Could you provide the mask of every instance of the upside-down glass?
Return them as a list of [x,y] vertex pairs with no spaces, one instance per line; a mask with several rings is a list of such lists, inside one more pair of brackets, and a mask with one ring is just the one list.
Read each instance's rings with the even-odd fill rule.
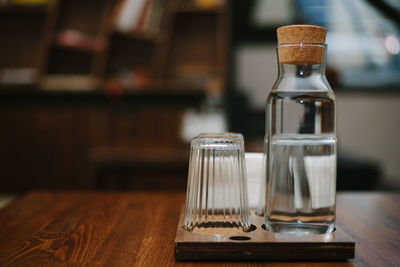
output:
[[183,228],[190,231],[197,227],[234,227],[246,231],[250,229],[246,174],[244,152],[244,143],[242,134],[228,133],[222,134],[202,134],[192,139],[191,146],[186,201],[185,216]]
[[[279,71],[278,78],[267,99],[266,114],[266,125],[265,154],[267,158],[266,174],[267,186],[267,193],[265,221],[266,228],[270,231],[275,232],[297,234],[318,234],[333,232],[335,219],[336,179],[336,155],[337,147],[335,107],[336,103],[334,94],[325,77],[325,56],[320,64],[285,64],[279,63]],[[278,55],[281,48],[291,46],[298,54],[303,49],[322,49],[325,54],[327,46],[323,44],[303,44],[292,44],[278,45]]]

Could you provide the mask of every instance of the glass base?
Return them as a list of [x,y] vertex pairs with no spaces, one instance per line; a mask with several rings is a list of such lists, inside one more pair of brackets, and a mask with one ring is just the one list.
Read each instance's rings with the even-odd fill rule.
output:
[[276,233],[280,233],[299,236],[306,235],[323,234],[327,234],[333,232],[335,227],[334,223],[296,223],[274,222],[266,222],[265,227],[268,231]]
[[254,226],[250,225],[250,221],[249,220],[242,223],[243,222],[238,222],[218,221],[212,221],[197,223],[187,226],[189,225],[183,225],[182,228],[187,231],[192,231],[196,228],[208,228],[221,229],[226,228],[231,229],[235,228],[240,229],[244,232],[248,232],[252,230]]

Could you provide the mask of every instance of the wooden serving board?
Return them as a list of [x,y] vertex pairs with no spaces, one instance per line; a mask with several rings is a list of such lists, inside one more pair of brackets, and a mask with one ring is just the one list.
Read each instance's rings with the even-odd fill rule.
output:
[[251,212],[251,223],[258,228],[252,232],[245,233],[237,229],[229,228],[206,228],[196,229],[192,232],[185,231],[182,227],[184,219],[184,211],[182,210],[180,217],[175,240],[175,259],[178,260],[284,260],[344,260],[354,258],[355,252],[355,242],[344,231],[337,227],[334,233],[305,236],[292,236],[285,234],[276,234],[263,229],[264,218],[254,214],[254,211]]

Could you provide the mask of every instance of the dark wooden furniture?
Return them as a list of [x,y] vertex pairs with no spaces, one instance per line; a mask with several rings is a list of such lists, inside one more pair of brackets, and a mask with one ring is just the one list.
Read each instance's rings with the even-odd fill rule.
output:
[[[20,4],[0,5],[0,35],[8,37],[0,43],[0,87],[19,86],[19,71],[29,69],[33,78],[21,85],[50,89],[67,89],[83,90],[111,88],[119,87],[123,90],[145,90],[154,83],[181,84],[191,85],[195,83],[207,91],[210,86],[215,90],[215,83],[218,91],[224,90],[227,77],[228,36],[229,38],[228,21],[229,3],[222,1],[202,7],[192,0],[147,1],[146,5],[151,8],[154,3],[161,12],[160,23],[152,30],[137,29],[121,32],[116,22],[125,1],[121,0],[48,0],[47,4],[28,5]],[[128,85],[124,82],[118,83],[121,73],[138,75],[142,81]],[[3,69],[15,76],[12,82],[1,79]],[[140,7],[139,16],[145,16],[144,7]],[[69,84],[75,88],[60,88],[63,84]],[[85,85],[76,85],[77,78]]]
[[[228,45],[229,39],[228,22],[229,2],[203,7],[190,0],[176,0],[166,1],[159,33],[151,35],[135,32],[119,32],[114,23],[117,11],[124,0],[48,0],[48,5],[1,5],[0,10],[0,36],[7,36],[0,43],[0,119],[2,126],[0,133],[0,160],[3,164],[0,170],[0,192],[21,192],[31,189],[94,189],[97,179],[89,174],[108,168],[126,154],[116,156],[115,152],[122,148],[129,152],[125,166],[134,169],[142,163],[138,155],[161,150],[168,151],[161,160],[167,160],[188,147],[181,138],[181,117],[188,108],[196,109],[209,91],[224,91],[226,86]],[[121,187],[140,190],[151,184],[160,186],[167,184],[175,189],[184,187],[185,177],[174,171],[169,174],[175,179],[168,180],[147,179],[147,185],[133,181],[128,187],[123,178],[114,176],[114,180],[124,180]],[[66,44],[61,37],[72,31],[98,45]],[[138,84],[121,83],[121,71],[130,73],[139,70],[145,81]],[[108,151],[109,162],[92,160],[104,156],[93,154],[100,149]],[[33,78],[21,84],[21,74]],[[160,161],[158,154],[147,161]],[[186,162],[180,161],[182,171],[187,166]],[[4,70],[7,77],[2,80]],[[147,175],[157,176],[156,172]],[[52,88],[55,82],[58,88]],[[161,172],[168,172],[164,167]]]
[[[146,192],[130,193],[64,192],[44,192],[36,191],[22,196],[0,211],[0,266],[32,266],[45,265],[50,266],[73,265],[144,266],[164,266],[181,265],[193,266],[193,262],[176,263],[174,259],[174,239],[179,216],[184,199],[184,193],[150,193]],[[356,254],[354,260],[343,262],[270,262],[267,266],[396,266],[400,261],[400,234],[399,230],[400,218],[400,194],[372,193],[348,193],[337,195],[337,224],[349,234],[356,242]],[[250,266],[254,263],[207,262],[200,265],[243,266]]]
[[[196,107],[205,95],[200,91],[162,91],[155,88],[149,91],[124,92],[118,95],[108,94],[104,91],[88,92],[61,92],[27,91],[21,92],[0,90],[0,119],[2,127],[0,134],[0,160],[2,164],[0,171],[0,192],[21,192],[32,189],[95,189],[97,179],[92,175],[94,171],[107,168],[113,163],[128,158],[124,164],[139,174],[131,178],[131,186],[123,189],[144,189],[152,184],[159,188],[163,185],[170,185],[165,189],[185,188],[187,174],[187,161],[183,162],[182,154],[189,155],[189,147],[180,138],[180,116],[187,107]],[[156,163],[167,159],[179,157],[180,167],[173,171],[174,176],[168,176],[167,169],[163,168],[163,173],[169,177],[161,178],[154,168],[136,168],[143,161],[140,155],[146,154],[148,162]],[[124,178],[114,176],[113,180],[120,180],[120,187]],[[148,175],[145,183],[140,183],[144,175]],[[122,165],[115,164],[114,171]]]

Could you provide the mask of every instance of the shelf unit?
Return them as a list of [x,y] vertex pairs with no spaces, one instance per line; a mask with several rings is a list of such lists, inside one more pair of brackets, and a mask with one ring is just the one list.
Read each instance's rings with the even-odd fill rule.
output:
[[[0,34],[7,37],[0,44],[0,81],[4,70],[34,70],[35,75],[30,84],[0,84],[0,120],[5,129],[0,134],[3,167],[0,171],[0,189],[5,192],[19,192],[33,188],[54,189],[93,189],[97,179],[93,173],[93,165],[113,163],[122,151],[128,151],[129,164],[140,165],[145,154],[150,165],[159,166],[152,168],[143,168],[139,174],[153,185],[171,184],[170,188],[185,188],[187,159],[180,159],[175,172],[169,174],[168,164],[156,164],[172,159],[179,154],[188,152],[188,144],[183,141],[180,134],[182,115],[188,108],[198,108],[209,90],[224,90],[227,78],[228,33],[228,6],[197,7],[191,0],[165,0],[166,5],[158,34],[147,34],[135,32],[120,32],[113,23],[118,8],[124,0],[49,0],[48,6],[0,6]],[[73,88],[66,82],[55,88],[44,89],[42,85],[51,78],[62,80],[64,75],[88,82],[93,81],[93,88]],[[128,84],[121,82],[121,73],[133,71],[142,75],[141,80]],[[76,34],[86,42],[83,47],[78,43],[65,44],[62,34]],[[106,162],[92,162],[91,157],[97,158],[106,152]],[[100,44],[90,48],[93,40],[97,40]],[[100,148],[103,153],[96,156]],[[132,175],[140,175],[134,171]]]
[[[178,0],[166,1],[160,27],[158,34],[119,31],[113,23],[124,0],[49,0],[47,5],[10,5],[0,7],[1,19],[0,34],[12,36],[0,45],[0,56],[5,59],[0,63],[0,79],[2,70],[9,69],[30,68],[35,74],[31,86],[46,90],[48,83],[44,82],[49,75],[65,76],[66,85],[70,75],[90,76],[97,81],[92,88],[87,89],[107,90],[110,79],[114,87],[117,82],[123,91],[127,87],[142,90],[143,84],[151,88],[153,83],[160,84],[160,80],[169,83],[188,85],[187,87],[200,86],[207,92],[207,84],[216,80],[220,86],[219,90],[224,90],[227,78],[226,62],[228,51],[228,35],[227,18],[228,8],[226,3],[204,7],[198,6],[192,0]],[[87,42],[71,44],[63,42],[63,35],[74,34]],[[122,82],[120,76],[133,73],[139,76],[139,84]],[[6,87],[14,84],[0,80],[0,87]],[[100,43],[91,47],[88,42]]]

